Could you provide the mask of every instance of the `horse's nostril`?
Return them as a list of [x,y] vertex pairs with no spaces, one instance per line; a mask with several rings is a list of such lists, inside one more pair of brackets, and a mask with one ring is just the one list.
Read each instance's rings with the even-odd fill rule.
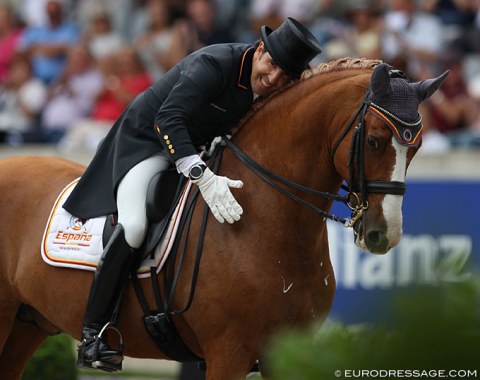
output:
[[375,230],[373,231],[369,231],[367,234],[367,239],[370,243],[375,244],[376,244],[380,241],[381,237],[382,234],[379,231]]
[[385,253],[388,249],[389,243],[388,245],[388,240],[384,232],[380,230],[372,230],[367,233],[365,238],[365,242],[367,246],[372,253]]

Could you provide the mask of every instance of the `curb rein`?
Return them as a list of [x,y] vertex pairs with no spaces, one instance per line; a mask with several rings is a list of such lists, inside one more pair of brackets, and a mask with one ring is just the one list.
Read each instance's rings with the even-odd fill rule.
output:
[[[373,107],[380,112],[371,101],[371,91],[369,87],[362,103],[344,129],[333,147],[331,155],[332,161],[338,147],[354,124],[355,120],[360,116],[352,137],[348,166],[349,170],[349,180],[346,185],[342,184],[341,188],[348,193],[344,196],[315,190],[288,180],[270,171],[255,161],[225,136],[223,140],[241,162],[255,174],[275,189],[298,203],[329,219],[343,224],[347,228],[352,228],[362,216],[369,206],[366,197],[367,193],[374,193],[398,195],[404,195],[406,188],[405,182],[393,181],[367,181],[365,177],[364,158],[365,124],[365,115],[368,107]],[[277,184],[279,183],[307,194],[318,196],[322,198],[344,203],[352,210],[351,217],[347,218],[340,217],[319,208]],[[355,166],[359,171],[355,177]]]

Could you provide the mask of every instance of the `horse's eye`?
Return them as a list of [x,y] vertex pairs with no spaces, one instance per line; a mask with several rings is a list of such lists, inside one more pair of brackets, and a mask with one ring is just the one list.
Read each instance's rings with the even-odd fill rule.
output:
[[376,138],[372,136],[368,136],[367,139],[367,144],[370,149],[374,150],[378,150],[379,148],[379,140]]

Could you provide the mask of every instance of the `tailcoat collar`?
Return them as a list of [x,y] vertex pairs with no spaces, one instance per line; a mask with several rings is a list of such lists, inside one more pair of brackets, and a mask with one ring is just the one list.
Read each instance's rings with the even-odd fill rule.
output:
[[250,46],[244,53],[242,57],[238,79],[237,85],[241,88],[246,90],[251,88],[251,75],[252,71],[253,57],[255,50],[254,46]]

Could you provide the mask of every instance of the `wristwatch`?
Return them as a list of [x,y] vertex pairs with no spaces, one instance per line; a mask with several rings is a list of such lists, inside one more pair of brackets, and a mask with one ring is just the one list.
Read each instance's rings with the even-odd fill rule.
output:
[[196,164],[190,169],[189,174],[189,178],[194,181],[200,179],[203,175],[207,167],[205,164]]

